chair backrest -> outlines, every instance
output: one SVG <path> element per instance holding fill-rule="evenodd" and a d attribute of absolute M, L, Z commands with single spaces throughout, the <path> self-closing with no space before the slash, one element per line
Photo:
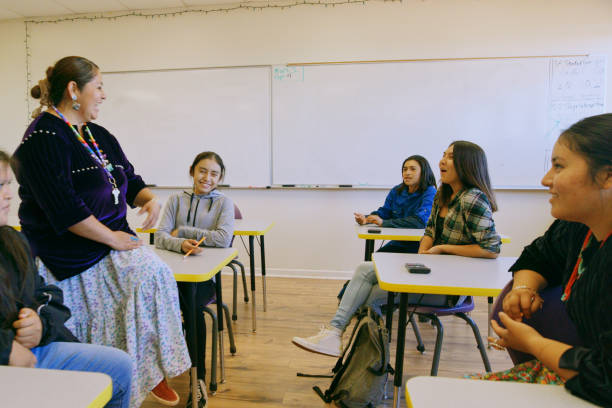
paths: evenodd
<path fill-rule="evenodd" d="M 243 218 L 240 210 L 239 209 L 235 203 L 234 205 L 234 215 L 235 219 L 241 219 Z"/>

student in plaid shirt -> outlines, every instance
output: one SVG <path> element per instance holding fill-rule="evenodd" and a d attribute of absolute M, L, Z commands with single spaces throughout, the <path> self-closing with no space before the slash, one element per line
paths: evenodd
<path fill-rule="evenodd" d="M 496 258 L 499 253 L 501 240 L 495 229 L 491 213 L 498 209 L 492 192 L 485 153 L 478 145 L 469 142 L 459 141 L 451 144 L 446 150 L 440 163 L 441 177 L 442 184 L 436 196 L 425 234 L 420 244 L 419 253 L 441 254 L 446 253 L 473 257 Z M 307 338 L 294 337 L 292 343 L 309 351 L 337 357 L 341 355 L 342 335 L 357 309 L 365 304 L 371 306 L 380 313 L 380 307 L 387 302 L 387 292 L 379 288 L 372 262 L 364 262 L 358 266 L 350 282 L 347 286 L 337 311 L 328 326 L 323 326 L 318 334 Z M 440 306 L 455 305 L 463 302 L 464 297 L 453 297 L 442 295 L 433 295 L 409 294 L 408 302 L 431 306 Z"/>
<path fill-rule="evenodd" d="M 497 210 L 495 198 L 492 191 L 485 153 L 479 145 L 465 141 L 455 141 L 447 148 L 440 161 L 441 185 L 435 198 L 431 214 L 418 253 L 435 254 L 451 254 L 472 257 L 495 258 L 499 255 L 501 240 L 495 229 L 492 213 Z"/>

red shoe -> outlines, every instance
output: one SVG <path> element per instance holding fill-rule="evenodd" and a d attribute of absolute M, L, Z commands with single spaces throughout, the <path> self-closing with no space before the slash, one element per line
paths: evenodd
<path fill-rule="evenodd" d="M 169 406 L 175 406 L 179 403 L 180 399 L 178 393 L 170 387 L 165 378 L 151 391 L 154 398 L 159 402 L 164 405 Z"/>

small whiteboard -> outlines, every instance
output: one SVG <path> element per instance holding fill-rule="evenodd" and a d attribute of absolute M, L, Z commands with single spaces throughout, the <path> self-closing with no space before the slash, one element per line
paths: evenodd
<path fill-rule="evenodd" d="M 191 185 L 188 169 L 197 153 L 210 150 L 217 152 L 224 161 L 227 171 L 224 183 L 236 186 L 266 186 L 270 184 L 271 163 L 270 150 L 270 67 L 196 69 L 103 73 L 103 78 L 107 99 L 101 106 L 103 120 L 101 124 L 118 138 L 128 158 L 147 183 L 163 186 L 186 186 Z"/>
<path fill-rule="evenodd" d="M 486 151 L 493 184 L 497 187 L 520 188 L 538 187 L 550 159 L 550 150 L 560 131 L 579 118 L 605 112 L 605 57 L 569 57 L 565 58 L 518 58 L 310 65 L 306 66 L 276 67 L 273 72 L 273 184 L 388 186 L 401 182 L 400 169 L 403 159 L 413 154 L 424 155 L 437 173 L 437 164 L 444 150 L 453 140 L 468 140 L 479 144 Z"/>

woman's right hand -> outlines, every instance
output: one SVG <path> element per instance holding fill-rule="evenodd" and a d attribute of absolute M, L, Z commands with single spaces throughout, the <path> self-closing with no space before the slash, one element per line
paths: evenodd
<path fill-rule="evenodd" d="M 121 231 L 112 231 L 112 240 L 109 246 L 116 250 L 122 251 L 134 249 L 139 247 L 142 245 L 142 241 L 137 237 L 128 233 Z"/>
<path fill-rule="evenodd" d="M 34 354 L 27 348 L 23 346 L 16 341 L 12 341 L 12 347 L 11 352 L 9 356 L 8 366 L 22 367 L 33 368 L 36 366 L 37 360 Z"/>
<path fill-rule="evenodd" d="M 187 254 L 190 250 L 192 250 L 191 255 L 195 255 L 200 253 L 203 249 L 200 247 L 198 247 L 198 241 L 191 239 L 185 239 L 181 245 L 181 249 L 183 253 Z"/>
<path fill-rule="evenodd" d="M 363 225 L 365 223 L 366 217 L 362 214 L 358 213 L 354 213 L 355 219 L 355 220 L 359 225 Z"/>
<path fill-rule="evenodd" d="M 533 313 L 542 308 L 543 300 L 536 290 L 525 286 L 518 286 L 507 293 L 502 303 L 503 311 L 511 318 L 516 321 L 522 321 L 523 318 L 530 319 Z"/>

